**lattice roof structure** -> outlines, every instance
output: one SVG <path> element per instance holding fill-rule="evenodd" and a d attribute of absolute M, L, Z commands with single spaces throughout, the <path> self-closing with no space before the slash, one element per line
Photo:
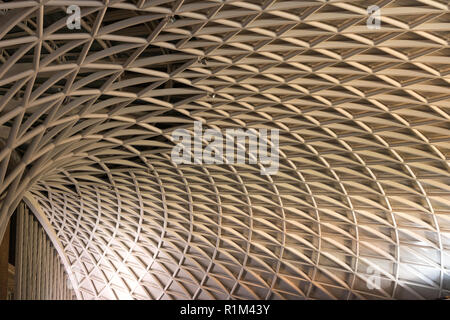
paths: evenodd
<path fill-rule="evenodd" d="M 0 236 L 18 204 L 24 199 L 40 219 L 58 249 L 79 299 L 433 299 L 450 294 L 450 85 L 450 14 L 447 0 L 302 1 L 280 0 L 123 0 L 86 1 L 51 0 L 45 1 L 2 1 L 0 11 Z M 201 121 L 205 128 L 271 128 L 280 130 L 280 165 L 277 175 L 259 175 L 259 164 L 190 165 L 176 164 L 171 160 L 172 132 L 180 127 L 192 131 L 193 121 Z M 81 29 L 68 29 L 66 8 L 77 4 L 81 10 Z M 367 26 L 369 4 L 381 7 L 381 26 L 378 30 Z M 375 289 L 367 285 L 375 274 L 382 280 Z"/>

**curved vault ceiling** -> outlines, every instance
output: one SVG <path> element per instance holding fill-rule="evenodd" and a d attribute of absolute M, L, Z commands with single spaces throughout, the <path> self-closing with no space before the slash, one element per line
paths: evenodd
<path fill-rule="evenodd" d="M 50 1 L 3 1 L 0 31 L 0 156 L 1 228 L 24 195 L 35 199 L 52 226 L 75 275 L 77 289 L 82 298 L 192 299 L 237 298 L 302 299 L 435 298 L 450 293 L 450 203 L 449 136 L 450 81 L 449 12 L 446 0 L 394 1 L 231 1 L 208 0 Z M 192 129 L 194 119 L 211 128 L 276 128 L 280 130 L 280 169 L 277 175 L 261 176 L 257 165 L 176 165 L 170 160 L 171 132 L 176 128 Z M 81 30 L 69 30 L 66 26 L 66 7 L 72 4 L 81 6 Z M 367 6 L 375 3 L 383 9 L 381 29 L 367 29 Z M 368 289 L 367 280 L 377 272 L 382 276 L 380 289 Z"/>

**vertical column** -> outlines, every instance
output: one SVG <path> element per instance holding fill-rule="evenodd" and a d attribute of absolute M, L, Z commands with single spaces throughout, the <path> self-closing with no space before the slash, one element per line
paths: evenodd
<path fill-rule="evenodd" d="M 23 202 L 18 207 L 17 211 L 16 228 L 16 246 L 15 269 L 15 300 L 22 300 L 22 288 L 23 270 L 22 266 L 23 264 L 24 242 L 23 238 L 24 228 L 24 216 L 25 212 Z"/>
<path fill-rule="evenodd" d="M 9 250 L 10 224 L 8 223 L 3 239 L 0 245 L 0 300 L 6 300 L 7 296 L 8 278 L 8 264 Z"/>
<path fill-rule="evenodd" d="M 18 208 L 17 215 L 16 260 L 16 299 L 25 300 L 38 300 L 49 299 L 56 300 L 72 298 L 72 290 L 67 287 L 67 275 L 60 258 L 46 234 L 44 230 L 25 205 L 21 204 Z"/>

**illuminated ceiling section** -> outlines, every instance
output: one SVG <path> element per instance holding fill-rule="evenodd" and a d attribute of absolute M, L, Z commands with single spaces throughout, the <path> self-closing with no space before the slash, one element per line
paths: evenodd
<path fill-rule="evenodd" d="M 48 221 L 76 280 L 75 289 L 83 299 L 345 299 L 436 298 L 450 294 L 450 47 L 450 15 L 447 0 L 397 1 L 231 1 L 208 0 L 51 1 L 3 1 L 0 31 L 0 234 L 17 204 L 25 197 Z M 171 160 L 172 132 L 180 127 L 192 131 L 194 121 L 202 121 L 204 128 L 271 128 L 280 130 L 280 161 L 278 174 L 261 176 L 258 164 L 180 165 Z M 66 7 L 77 4 L 81 10 L 81 29 L 68 29 Z M 381 28 L 367 26 L 369 4 L 381 7 Z"/>

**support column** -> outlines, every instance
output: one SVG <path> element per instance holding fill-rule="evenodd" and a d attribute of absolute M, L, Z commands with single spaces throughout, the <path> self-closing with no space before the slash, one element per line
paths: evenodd
<path fill-rule="evenodd" d="M 6 300 L 7 296 L 8 280 L 8 272 L 9 250 L 10 227 L 9 221 L 7 227 L 0 245 L 0 300 Z"/>

